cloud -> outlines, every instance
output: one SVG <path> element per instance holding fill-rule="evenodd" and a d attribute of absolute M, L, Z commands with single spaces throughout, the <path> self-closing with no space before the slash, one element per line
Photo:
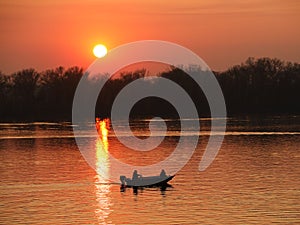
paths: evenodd
<path fill-rule="evenodd" d="M 289 14 L 294 13 L 298 13 L 300 9 L 300 2 L 296 0 L 278 1 L 280 0 L 266 0 L 262 1 L 256 0 L 236 0 L 224 1 L 220 0 L 202 1 L 196 1 L 190 0 L 181 2 L 171 3 L 170 1 L 166 1 L 159 3 L 156 1 L 151 1 L 151 3 L 147 3 L 148 7 L 146 13 L 158 14 L 173 15 L 193 15 L 216 14 L 242 14 L 247 13 L 276 14 L 281 14 L 285 13 Z"/>

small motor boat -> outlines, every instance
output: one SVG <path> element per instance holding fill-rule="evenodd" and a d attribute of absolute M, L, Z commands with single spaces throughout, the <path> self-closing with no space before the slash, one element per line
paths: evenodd
<path fill-rule="evenodd" d="M 125 176 L 120 176 L 120 179 L 122 187 L 134 187 L 132 188 L 139 187 L 164 187 L 169 186 L 168 181 L 172 180 L 173 179 L 175 175 L 170 176 L 164 175 L 166 176 L 150 176 L 146 177 L 140 176 L 132 179 L 128 178 Z"/>

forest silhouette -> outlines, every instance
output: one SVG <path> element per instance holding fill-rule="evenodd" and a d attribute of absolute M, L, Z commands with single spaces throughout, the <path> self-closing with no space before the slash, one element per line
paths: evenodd
<path fill-rule="evenodd" d="M 226 104 L 228 115 L 273 114 L 299 114 L 300 110 L 299 98 L 300 94 L 300 64 L 296 63 L 286 62 L 278 59 L 266 58 L 248 58 L 244 63 L 234 66 L 223 72 L 214 72 L 223 92 Z M 83 68 L 77 67 L 73 67 L 66 69 L 62 67 L 39 72 L 34 69 L 25 69 L 17 72 L 10 75 L 6 75 L 0 72 L 0 121 L 71 121 L 72 115 L 72 108 L 73 98 L 78 84 L 84 73 Z M 111 106 L 115 98 L 121 89 L 131 82 L 139 78 L 145 78 L 147 75 L 147 69 L 139 69 L 139 70 L 124 72 L 116 78 L 110 79 L 104 86 L 99 96 L 96 108 L 96 116 L 101 117 L 110 117 Z M 182 87 L 191 97 L 195 104 L 200 116 L 210 116 L 209 107 L 205 96 L 198 85 L 194 82 L 192 78 L 180 69 L 171 66 L 169 71 L 163 72 L 157 75 L 172 80 Z M 131 118 L 160 116 L 164 118 L 178 117 L 177 113 L 174 107 L 165 100 L 155 97 L 149 97 L 139 101 L 131 111 Z M 188 73 L 195 73 L 200 72 L 192 66 L 188 69 Z M 150 82 L 148 78 L 144 82 Z"/>

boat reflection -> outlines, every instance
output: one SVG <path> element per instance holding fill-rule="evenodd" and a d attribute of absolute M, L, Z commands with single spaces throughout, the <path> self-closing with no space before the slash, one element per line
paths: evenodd
<path fill-rule="evenodd" d="M 162 196 L 165 197 L 166 195 L 166 191 L 171 190 L 169 189 L 174 187 L 173 186 L 169 184 L 167 186 L 155 187 L 150 188 L 148 189 L 155 190 L 160 190 Z M 134 187 L 132 188 L 132 192 L 134 195 L 138 195 L 140 193 L 138 192 L 143 192 L 145 188 L 146 189 L 148 188 L 142 187 Z M 121 185 L 120 188 L 120 192 L 123 193 L 121 192 L 126 192 L 127 190 L 127 188 L 126 187 Z"/>
<path fill-rule="evenodd" d="M 99 224 L 107 224 L 107 218 L 111 212 L 111 208 L 112 204 L 110 194 L 111 190 L 111 186 L 108 182 L 110 175 L 109 171 L 110 167 L 108 152 L 109 145 L 108 140 L 109 119 L 102 120 L 96 119 L 96 127 L 98 131 L 99 135 L 96 141 L 95 148 L 95 162 L 97 175 L 95 177 L 95 191 L 97 203 L 97 206 L 95 210 L 95 213 L 98 219 Z"/>

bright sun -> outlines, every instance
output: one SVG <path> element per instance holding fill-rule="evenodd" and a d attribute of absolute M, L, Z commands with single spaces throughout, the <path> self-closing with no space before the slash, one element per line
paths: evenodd
<path fill-rule="evenodd" d="M 104 45 L 100 44 L 96 45 L 93 49 L 93 51 L 94 55 L 98 58 L 101 58 L 105 56 L 107 53 L 107 49 Z"/>

